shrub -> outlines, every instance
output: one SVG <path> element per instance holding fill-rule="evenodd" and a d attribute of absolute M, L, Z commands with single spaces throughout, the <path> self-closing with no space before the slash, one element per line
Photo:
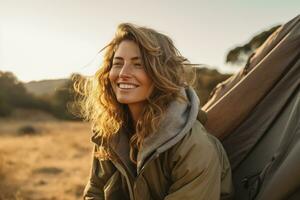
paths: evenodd
<path fill-rule="evenodd" d="M 21 135 L 33 135 L 38 133 L 38 131 L 31 125 L 26 125 L 24 126 L 23 126 L 18 129 L 18 134 Z"/>

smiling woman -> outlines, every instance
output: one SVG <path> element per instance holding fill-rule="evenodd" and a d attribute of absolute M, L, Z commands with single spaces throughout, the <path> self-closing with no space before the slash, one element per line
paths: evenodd
<path fill-rule="evenodd" d="M 181 55 L 169 37 L 149 28 L 136 26 L 128 23 L 118 25 L 115 37 L 106 47 L 102 65 L 90 81 L 75 84 L 77 91 L 83 96 L 80 102 L 83 117 L 92 122 L 93 135 L 91 139 L 94 144 L 90 176 L 83 195 L 84 199 L 96 199 L 115 200 L 119 199 L 142 200 L 175 200 L 179 199 L 204 200 L 231 199 L 232 195 L 231 171 L 227 156 L 220 142 L 207 132 L 197 117 L 200 111 L 199 100 L 194 90 L 185 79 L 185 66 L 189 64 L 186 58 Z"/>
<path fill-rule="evenodd" d="M 135 125 L 144 106 L 144 103 L 151 93 L 153 89 L 153 82 L 147 74 L 145 70 L 143 62 L 142 62 L 140 50 L 138 46 L 134 41 L 127 40 L 122 41 L 117 49 L 113 58 L 113 62 L 112 67 L 109 74 L 109 78 L 113 89 L 115 94 L 118 101 L 123 104 L 127 104 L 132 116 Z"/>

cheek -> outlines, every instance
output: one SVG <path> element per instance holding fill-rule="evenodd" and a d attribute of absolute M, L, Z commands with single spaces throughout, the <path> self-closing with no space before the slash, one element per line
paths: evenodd
<path fill-rule="evenodd" d="M 110 87 L 111 87 L 113 92 L 115 93 L 116 91 L 116 86 L 115 82 L 117 78 L 117 76 L 115 72 L 111 71 L 109 73 L 109 77 Z"/>
<path fill-rule="evenodd" d="M 112 84 L 117 78 L 117 73 L 113 70 L 112 69 L 109 73 L 109 79 Z"/>
<path fill-rule="evenodd" d="M 154 88 L 154 84 L 152 80 L 149 76 L 145 74 L 143 80 L 144 78 L 144 82 L 147 86 L 148 94 L 151 94 Z"/>

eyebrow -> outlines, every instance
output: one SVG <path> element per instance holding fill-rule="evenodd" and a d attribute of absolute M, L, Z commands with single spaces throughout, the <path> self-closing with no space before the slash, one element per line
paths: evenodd
<path fill-rule="evenodd" d="M 142 59 L 138 56 L 131 58 L 131 60 L 137 60 Z M 112 59 L 120 60 L 124 60 L 124 58 L 122 57 L 115 57 Z"/>

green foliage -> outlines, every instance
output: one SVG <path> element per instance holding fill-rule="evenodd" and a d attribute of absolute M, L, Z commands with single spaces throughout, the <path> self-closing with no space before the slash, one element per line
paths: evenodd
<path fill-rule="evenodd" d="M 45 96 L 35 96 L 27 91 L 22 82 L 18 81 L 16 77 L 10 72 L 0 72 L 0 117 L 4 117 L 8 116 L 16 108 L 37 109 L 45 111 L 52 114 L 56 117 L 62 119 L 75 120 L 79 119 L 71 113 L 68 106 L 73 104 L 75 94 L 73 88 L 73 78 L 80 75 L 76 74 L 72 75 L 70 79 L 62 87 L 57 90 L 54 94 Z"/>
<path fill-rule="evenodd" d="M 64 85 L 55 92 L 52 98 L 52 100 L 53 114 L 57 117 L 63 119 L 76 120 L 80 119 L 78 117 L 73 114 L 73 106 L 75 99 L 75 92 L 73 88 L 75 77 L 82 76 L 78 74 L 72 74 L 70 78 L 66 83 L 65 85 Z"/>
<path fill-rule="evenodd" d="M 9 115 L 12 111 L 12 109 L 11 105 L 9 105 L 5 99 L 4 100 L 4 96 L 3 93 L 0 93 L 0 117 L 4 117 Z"/>
<path fill-rule="evenodd" d="M 51 107 L 50 103 L 44 99 L 36 97 L 27 91 L 24 86 L 22 82 L 18 81 L 16 77 L 10 72 L 1 72 L 0 70 L 0 116 L 4 117 L 9 115 L 15 108 L 19 108 L 38 109 L 43 110 L 47 112 L 50 112 L 52 108 Z"/>
<path fill-rule="evenodd" d="M 219 71 L 213 69 L 209 69 L 205 67 L 200 67 L 202 68 L 195 68 L 196 78 L 196 80 L 194 84 L 194 87 L 200 99 L 200 105 L 202 106 L 206 103 L 209 98 L 211 92 L 216 85 L 221 82 L 225 80 L 231 76 L 231 74 L 222 74 L 218 72 Z"/>
<path fill-rule="evenodd" d="M 27 93 L 27 92 L 23 84 L 17 80 L 17 78 L 10 72 L 1 72 L 0 70 L 0 116 L 6 116 L 10 114 L 14 106 L 15 107 L 34 107 L 34 100 L 33 102 L 34 97 L 31 94 Z"/>

